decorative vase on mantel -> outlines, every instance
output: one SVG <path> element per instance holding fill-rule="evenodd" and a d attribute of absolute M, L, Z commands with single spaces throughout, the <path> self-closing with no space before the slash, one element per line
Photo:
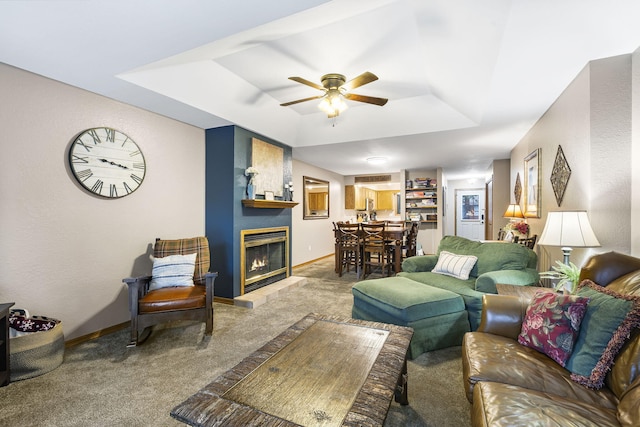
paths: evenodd
<path fill-rule="evenodd" d="M 257 169 L 252 166 L 249 166 L 245 171 L 245 176 L 249 177 L 249 181 L 248 181 L 246 193 L 247 193 L 247 198 L 250 199 L 255 199 L 255 193 L 254 180 L 255 176 L 259 173 Z"/>
<path fill-rule="evenodd" d="M 246 194 L 247 192 L 247 199 L 254 199 L 255 197 L 255 190 L 254 185 L 250 180 L 248 184 L 247 185 Z"/>

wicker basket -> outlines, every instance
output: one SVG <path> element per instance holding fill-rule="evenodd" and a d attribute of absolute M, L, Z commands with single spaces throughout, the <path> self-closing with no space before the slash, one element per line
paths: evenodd
<path fill-rule="evenodd" d="M 32 378 L 47 373 L 58 367 L 62 363 L 64 354 L 64 336 L 61 321 L 56 326 L 47 331 L 39 331 L 16 337 L 10 338 L 10 380 L 14 381 Z"/>

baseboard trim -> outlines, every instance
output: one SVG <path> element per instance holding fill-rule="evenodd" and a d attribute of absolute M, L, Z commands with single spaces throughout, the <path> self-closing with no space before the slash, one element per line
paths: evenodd
<path fill-rule="evenodd" d="M 214 296 L 214 302 L 231 305 L 234 305 L 234 301 L 233 298 L 229 298 L 223 297 Z"/>
<path fill-rule="evenodd" d="M 96 331 L 95 332 L 78 337 L 65 341 L 65 348 L 69 348 L 94 339 L 128 328 L 130 325 L 130 321 L 127 321 L 120 324 L 114 325 L 107 328 Z M 325 256 L 312 260 L 306 262 L 292 267 L 292 270 L 306 266 L 335 255 L 333 253 Z M 234 299 L 232 299 L 221 297 L 214 297 L 214 302 L 216 302 L 230 305 L 234 305 Z"/>
<path fill-rule="evenodd" d="M 334 257 L 335 256 L 332 252 L 332 254 L 329 254 L 316 259 L 314 259 L 292 267 L 292 271 L 293 270 L 304 267 L 319 261 L 330 257 Z"/>
<path fill-rule="evenodd" d="M 120 324 L 114 325 L 107 328 L 96 331 L 92 333 L 88 334 L 65 341 L 65 348 L 69 348 L 80 344 L 100 337 L 106 335 L 125 329 L 130 326 L 130 321 L 127 321 Z"/>

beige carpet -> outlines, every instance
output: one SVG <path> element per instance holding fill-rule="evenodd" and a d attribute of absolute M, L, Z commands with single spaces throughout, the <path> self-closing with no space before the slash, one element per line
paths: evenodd
<path fill-rule="evenodd" d="M 316 312 L 350 317 L 352 298 L 350 289 L 355 280 L 353 272 L 340 278 L 333 272 L 332 257 L 318 263 L 295 270 L 293 274 L 308 277 L 308 285 L 290 291 L 278 298 L 254 309 L 215 303 L 214 337 L 203 337 L 204 324 L 181 322 L 156 328 L 147 342 L 137 348 L 127 348 L 129 330 L 125 330 L 67 349 L 63 365 L 53 371 L 38 377 L 13 383 L 0 389 L 0 426 L 184 426 L 169 416 L 171 409 L 308 313 Z M 461 373 L 460 347 L 423 354 L 409 363 L 409 406 L 392 403 L 385 426 L 470 426 L 470 406 L 465 397 Z"/>

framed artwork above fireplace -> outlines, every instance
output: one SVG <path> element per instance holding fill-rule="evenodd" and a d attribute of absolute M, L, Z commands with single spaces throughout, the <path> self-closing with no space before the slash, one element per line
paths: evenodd
<path fill-rule="evenodd" d="M 255 190 L 255 194 L 265 196 L 267 191 L 273 192 L 273 196 L 282 200 L 284 188 L 284 149 L 256 138 L 252 138 L 251 164 L 258 172 L 254 179 Z"/>

